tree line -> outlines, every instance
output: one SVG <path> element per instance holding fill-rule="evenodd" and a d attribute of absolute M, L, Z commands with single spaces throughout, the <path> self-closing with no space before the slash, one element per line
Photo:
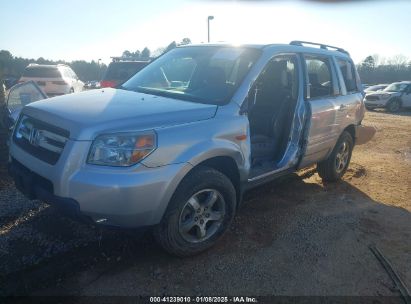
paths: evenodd
<path fill-rule="evenodd" d="M 172 49 L 178 46 L 183 45 L 191 44 L 191 39 L 189 38 L 183 38 L 178 44 L 176 41 L 172 41 L 167 47 L 161 47 L 157 49 L 153 52 L 147 47 L 146 47 L 142 50 L 137 50 L 134 52 L 127 50 L 126 50 L 122 53 L 122 57 L 126 59 L 139 60 L 146 60 L 155 58 Z"/>
<path fill-rule="evenodd" d="M 102 76 L 107 68 L 107 65 L 93 60 L 90 62 L 84 60 L 80 60 L 68 62 L 61 60 L 56 61 L 45 59 L 41 57 L 37 59 L 31 59 L 13 56 L 8 50 L 0 50 L 0 78 L 5 78 L 12 77 L 19 78 L 22 74 L 26 66 L 27 66 L 31 63 L 44 64 L 68 64 L 82 81 L 100 80 Z M 150 60 L 170 50 L 179 45 L 183 45 L 190 44 L 191 42 L 190 38 L 184 38 L 178 44 L 176 41 L 172 41 L 167 47 L 160 47 L 153 52 L 147 47 L 141 50 L 137 50 L 133 52 L 126 50 L 120 55 L 125 59 L 134 60 Z"/>
<path fill-rule="evenodd" d="M 41 57 L 37 59 L 31 59 L 13 56 L 9 51 L 5 50 L 0 50 L 0 77 L 5 78 L 10 77 L 20 78 L 24 70 L 28 65 L 32 63 L 43 64 L 66 64 L 70 66 L 78 76 L 81 80 L 86 81 L 99 79 L 104 72 L 107 67 L 106 65 L 95 61 L 88 62 L 83 60 L 78 60 L 70 62 L 67 62 L 63 60 L 58 60 L 56 61 L 45 59 Z"/>
<path fill-rule="evenodd" d="M 376 84 L 383 83 L 390 83 L 394 82 L 407 80 L 411 80 L 411 61 L 406 57 L 402 55 L 397 55 L 393 57 L 387 59 L 381 58 L 377 55 L 373 55 L 365 58 L 357 67 L 362 83 Z"/>

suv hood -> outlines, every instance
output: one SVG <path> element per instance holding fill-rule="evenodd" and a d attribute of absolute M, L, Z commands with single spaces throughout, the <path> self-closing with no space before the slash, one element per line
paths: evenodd
<path fill-rule="evenodd" d="M 197 103 L 117 89 L 103 89 L 61 96 L 35 102 L 24 107 L 23 113 L 42 121 L 69 131 L 71 139 L 80 140 L 92 140 L 97 133 L 105 132 L 132 131 L 150 129 L 193 122 L 211 118 L 216 114 L 217 106 Z"/>

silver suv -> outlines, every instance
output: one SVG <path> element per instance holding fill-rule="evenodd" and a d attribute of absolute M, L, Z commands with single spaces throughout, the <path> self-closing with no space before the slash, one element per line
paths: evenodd
<path fill-rule="evenodd" d="M 10 171 L 18 188 L 29 197 L 41 199 L 61 207 L 69 212 L 82 215 L 97 224 L 126 227 L 152 227 L 157 241 L 170 253 L 181 256 L 196 254 L 212 246 L 228 228 L 247 189 L 307 166 L 317 163 L 319 175 L 326 181 L 336 181 L 346 172 L 354 145 L 358 139 L 365 110 L 360 80 L 348 53 L 342 49 L 320 44 L 320 48 L 306 46 L 307 42 L 294 41 L 288 45 L 247 45 L 236 47 L 229 45 L 192 45 L 173 49 L 150 64 L 117 89 L 94 90 L 31 103 L 23 108 L 13 132 L 10 150 Z"/>

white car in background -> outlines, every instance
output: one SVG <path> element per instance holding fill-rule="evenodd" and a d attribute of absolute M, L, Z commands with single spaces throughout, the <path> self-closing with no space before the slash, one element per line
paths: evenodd
<path fill-rule="evenodd" d="M 389 84 L 379 84 L 377 85 L 373 85 L 365 89 L 364 90 L 365 93 L 368 93 L 380 91 L 384 90 L 385 88 L 389 86 Z"/>
<path fill-rule="evenodd" d="M 370 110 L 376 108 L 386 108 L 390 112 L 398 112 L 402 108 L 411 107 L 411 81 L 402 81 L 393 83 L 383 90 L 366 94 L 364 99 L 365 107 Z"/>
<path fill-rule="evenodd" d="M 24 82 L 32 80 L 36 82 L 40 87 L 49 97 L 71 93 L 83 91 L 84 83 L 79 79 L 75 73 L 69 66 L 64 64 L 53 65 L 49 65 L 29 64 L 25 69 L 21 78 L 20 78 L 19 82 Z"/>

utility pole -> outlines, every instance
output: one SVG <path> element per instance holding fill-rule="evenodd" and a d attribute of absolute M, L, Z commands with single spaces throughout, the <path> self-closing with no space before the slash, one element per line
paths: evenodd
<path fill-rule="evenodd" d="M 208 44 L 210 41 L 210 20 L 213 20 L 214 18 L 214 16 L 208 16 L 207 20 L 208 36 Z"/>
<path fill-rule="evenodd" d="M 98 59 L 98 81 L 101 81 L 102 76 L 101 73 L 101 65 L 100 63 L 102 59 Z"/>

